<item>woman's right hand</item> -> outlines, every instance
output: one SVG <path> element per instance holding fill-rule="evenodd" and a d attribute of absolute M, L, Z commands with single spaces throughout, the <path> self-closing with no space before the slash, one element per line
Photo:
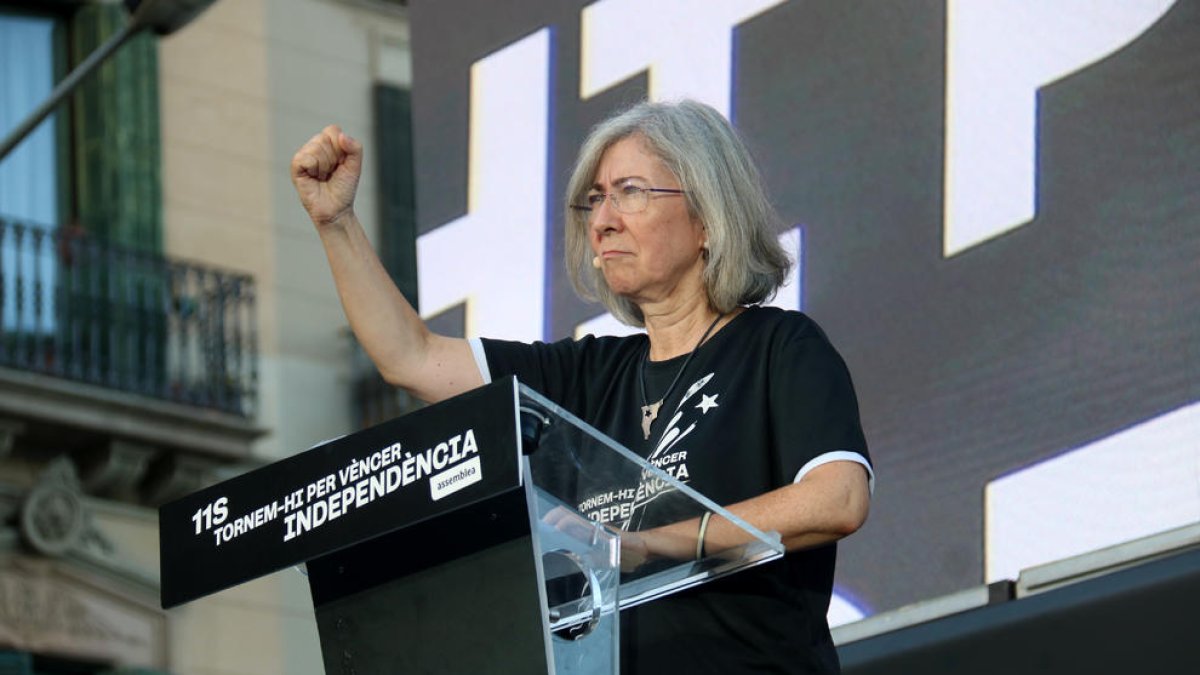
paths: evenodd
<path fill-rule="evenodd" d="M 347 135 L 336 125 L 330 125 L 307 141 L 294 155 L 291 162 L 291 178 L 303 205 L 315 225 L 320 229 L 353 213 L 353 204 L 361 171 L 363 150 L 361 143 Z"/>

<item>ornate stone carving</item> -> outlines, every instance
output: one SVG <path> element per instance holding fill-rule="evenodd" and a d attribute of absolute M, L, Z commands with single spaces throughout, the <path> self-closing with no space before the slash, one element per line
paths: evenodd
<path fill-rule="evenodd" d="M 117 439 L 110 439 L 105 447 L 95 449 L 88 453 L 81 453 L 77 458 L 84 488 L 92 495 L 118 498 L 122 501 L 135 501 L 137 489 L 145 476 L 150 462 L 157 452 L 155 448 Z"/>
<path fill-rule="evenodd" d="M 42 474 L 37 484 L 25 496 L 20 510 L 19 525 L 22 538 L 34 551 L 50 557 L 59 557 L 73 550 L 92 544 L 98 545 L 102 549 L 110 549 L 110 545 L 91 524 L 90 517 L 83 503 L 81 489 L 73 464 L 65 458 L 60 457 L 49 464 Z"/>
<path fill-rule="evenodd" d="M 152 607 L 129 601 L 119 589 L 108 589 L 51 561 L 17 558 L 0 568 L 0 642 L 13 648 L 37 652 L 50 652 L 129 665 L 161 667 L 165 660 L 165 617 Z"/>
<path fill-rule="evenodd" d="M 171 455 L 166 455 L 153 462 L 143 485 L 143 500 L 146 505 L 157 506 L 186 495 L 214 483 L 214 471 L 217 465 L 211 460 L 207 458 L 176 453 Z"/>
<path fill-rule="evenodd" d="M 85 512 L 79 494 L 62 485 L 52 484 L 42 484 L 35 487 L 26 498 L 21 515 L 21 531 L 27 543 L 36 551 L 48 556 L 60 556 L 76 546 L 84 529 Z"/>

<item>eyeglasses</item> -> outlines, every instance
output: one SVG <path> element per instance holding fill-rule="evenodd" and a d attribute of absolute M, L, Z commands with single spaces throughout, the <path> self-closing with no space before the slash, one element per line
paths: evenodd
<path fill-rule="evenodd" d="M 635 185 L 622 185 L 615 191 L 608 193 L 592 193 L 587 195 L 585 204 L 571 204 L 572 209 L 593 214 L 607 198 L 614 209 L 620 213 L 628 215 L 639 213 L 645 210 L 648 204 L 650 193 L 676 194 L 687 194 L 684 190 L 674 189 L 643 187 Z"/>

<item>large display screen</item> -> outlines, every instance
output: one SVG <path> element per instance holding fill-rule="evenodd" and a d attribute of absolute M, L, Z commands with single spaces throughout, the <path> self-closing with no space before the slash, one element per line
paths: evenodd
<path fill-rule="evenodd" d="M 878 479 L 869 523 L 841 546 L 832 622 L 839 623 L 1018 574 L 1020 569 L 1200 521 L 1200 0 L 1060 0 L 1049 2 L 690 0 L 526 0 L 518 2 L 412 0 L 420 310 L 444 331 L 529 340 L 628 330 L 573 294 L 562 267 L 563 192 L 580 141 L 593 124 L 636 100 L 692 97 L 729 115 L 759 161 L 770 193 L 784 219 L 780 233 L 799 272 L 775 302 L 807 312 L 824 327 L 852 370 Z"/>

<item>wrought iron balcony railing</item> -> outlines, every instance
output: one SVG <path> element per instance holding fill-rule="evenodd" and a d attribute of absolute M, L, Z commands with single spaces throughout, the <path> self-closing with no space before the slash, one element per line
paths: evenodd
<path fill-rule="evenodd" d="M 251 417 L 257 409 L 258 363 L 254 281 L 251 276 L 123 248 L 72 229 L 51 229 L 0 218 L 0 366 L 85 382 L 116 390 Z"/>

